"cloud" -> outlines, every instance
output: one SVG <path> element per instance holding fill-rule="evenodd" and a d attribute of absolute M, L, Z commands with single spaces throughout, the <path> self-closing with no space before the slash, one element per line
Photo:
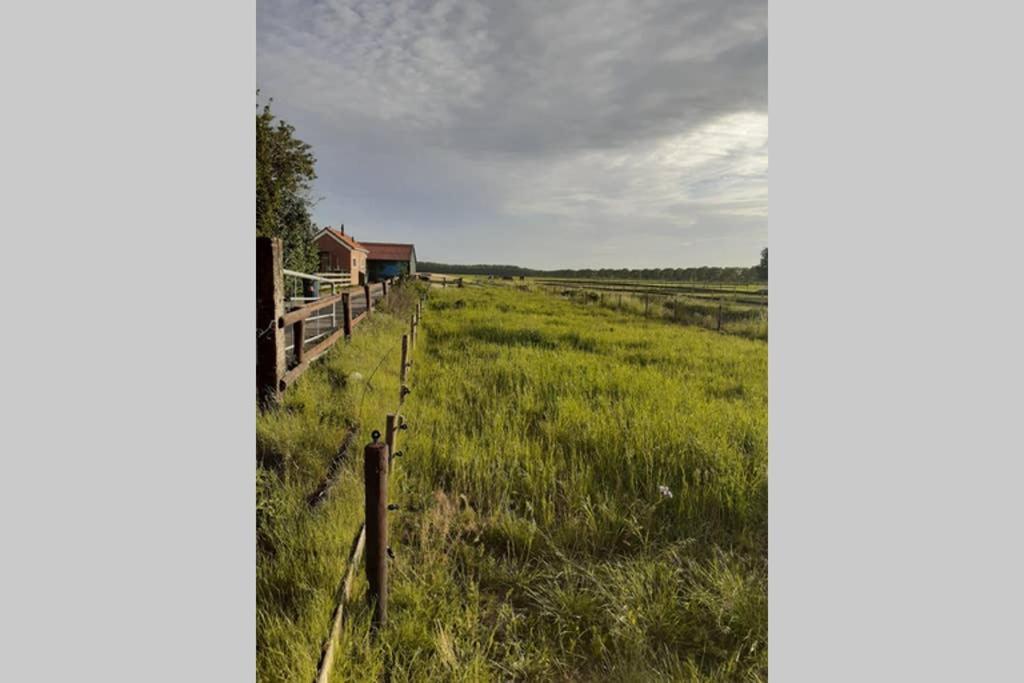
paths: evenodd
<path fill-rule="evenodd" d="M 322 223 L 343 220 L 358 234 L 417 240 L 423 258 L 500 261 L 515 256 L 525 265 L 602 265 L 611 260 L 637 266 L 754 263 L 764 242 L 767 210 L 766 3 L 736 0 L 565 2 L 402 1 L 398 2 L 301 2 L 282 0 L 258 4 L 258 82 L 275 106 L 317 150 Z M 617 245 L 633 245 L 629 253 L 616 253 Z"/>

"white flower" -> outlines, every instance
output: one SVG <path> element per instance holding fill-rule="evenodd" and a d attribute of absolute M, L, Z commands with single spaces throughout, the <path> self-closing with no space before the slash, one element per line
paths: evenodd
<path fill-rule="evenodd" d="M 362 381 L 363 377 L 364 376 L 360 373 L 358 372 L 354 372 L 350 375 L 350 379 L 355 382 Z"/>
<path fill-rule="evenodd" d="M 672 492 L 667 485 L 659 485 L 658 489 L 660 494 L 663 498 L 667 498 L 671 499 L 673 496 Z"/>

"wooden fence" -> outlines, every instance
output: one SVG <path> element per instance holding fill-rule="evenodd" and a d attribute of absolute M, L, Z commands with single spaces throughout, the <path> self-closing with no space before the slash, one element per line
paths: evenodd
<path fill-rule="evenodd" d="M 439 284 L 443 287 L 446 287 L 450 284 L 460 288 L 464 286 L 463 277 L 454 278 L 450 278 L 444 275 L 438 275 L 431 273 L 419 273 L 414 277 L 431 284 Z"/>
<path fill-rule="evenodd" d="M 279 401 L 281 393 L 291 384 L 320 356 L 341 339 L 350 337 L 358 324 L 373 314 L 375 301 L 386 301 L 395 283 L 394 278 L 375 284 L 338 290 L 340 283 L 327 277 L 284 270 L 282 263 L 282 244 L 280 239 L 259 237 L 256 244 L 257 368 L 258 399 L 263 407 Z M 399 432 L 410 427 L 399 410 L 411 391 L 409 378 L 422 310 L 422 296 L 410 317 L 408 332 L 402 336 L 399 392 L 396 397 L 397 409 L 386 416 L 383 442 L 380 431 L 372 431 L 373 441 L 364 447 L 365 518 L 352 542 L 347 568 L 342 577 L 329 630 L 322 647 L 315 682 L 328 683 L 343 622 L 345 606 L 351 595 L 354 578 L 365 553 L 365 566 L 369 587 L 367 596 L 373 611 L 372 630 L 375 634 L 387 621 L 388 593 L 388 561 L 393 555 L 388 544 L 388 513 L 399 507 L 388 502 L 388 478 L 395 459 L 403 455 L 398 449 Z M 346 434 L 338 452 L 329 465 L 325 481 L 306 499 L 311 510 L 321 504 L 338 480 L 342 462 L 359 429 L 353 426 Z M 340 326 L 318 336 L 321 340 L 314 346 L 307 348 L 306 325 L 316 318 L 329 318 L 335 324 L 334 315 L 317 317 L 318 312 L 341 305 Z M 303 279 L 302 291 L 286 298 L 284 276 Z M 320 296 L 308 282 L 326 284 L 331 290 L 328 295 Z M 292 366 L 286 367 L 288 347 L 293 349 Z M 290 327 L 294 341 L 291 347 L 286 346 L 287 333 Z M 353 316 L 357 303 L 362 312 Z M 380 297 L 374 300 L 375 287 Z"/>
<path fill-rule="evenodd" d="M 288 271 L 283 268 L 281 242 L 278 238 L 257 237 L 256 249 L 257 398 L 261 406 L 278 402 L 282 392 L 299 378 L 312 363 L 342 338 L 350 338 L 357 325 L 372 314 L 374 307 L 374 293 L 379 295 L 378 301 L 387 299 L 393 280 L 340 289 L 340 280 Z M 308 287 L 304 287 L 303 295 L 290 298 L 298 307 L 285 311 L 285 274 L 312 282 L 323 283 L 331 288 L 332 294 L 315 297 Z M 308 335 L 307 325 L 316 321 L 319 330 L 323 319 L 330 319 L 332 323 L 327 330 L 314 335 Z M 288 345 L 286 339 L 290 327 L 293 343 Z M 289 348 L 293 352 L 290 365 L 287 352 Z M 330 308 L 331 314 L 316 315 Z M 340 326 L 337 307 L 341 305 Z M 360 313 L 353 315 L 353 308 L 361 309 Z M 307 345 L 319 340 L 313 347 Z"/>
<path fill-rule="evenodd" d="M 594 305 L 618 311 L 630 312 L 687 325 L 693 325 L 725 333 L 753 339 L 767 339 L 767 322 L 768 312 L 767 299 L 752 303 L 740 296 L 724 294 L 715 296 L 642 289 L 611 288 L 540 284 L 541 291 L 585 305 Z"/>
<path fill-rule="evenodd" d="M 585 282 L 579 281 L 539 280 L 535 280 L 539 285 L 552 289 L 574 289 L 610 293 L 641 294 L 656 296 L 677 296 L 710 301 L 719 301 L 724 297 L 726 301 L 744 305 L 768 307 L 767 290 L 737 289 L 739 285 L 719 285 L 693 286 L 681 284 L 624 284 L 603 282 L 599 280 Z M 726 289 L 728 286 L 734 289 Z"/>

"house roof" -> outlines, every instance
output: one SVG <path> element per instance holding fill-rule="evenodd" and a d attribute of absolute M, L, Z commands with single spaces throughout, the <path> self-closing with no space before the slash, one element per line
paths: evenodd
<path fill-rule="evenodd" d="M 412 261 L 414 257 L 414 244 L 364 242 L 360 244 L 369 250 L 368 260 L 399 261 Z"/>
<path fill-rule="evenodd" d="M 327 234 L 343 244 L 351 250 L 356 250 L 368 253 L 369 250 L 365 244 L 359 242 L 350 236 L 345 234 L 339 230 L 334 229 L 326 226 L 321 232 L 316 235 L 314 239 L 318 238 L 322 235 Z"/>

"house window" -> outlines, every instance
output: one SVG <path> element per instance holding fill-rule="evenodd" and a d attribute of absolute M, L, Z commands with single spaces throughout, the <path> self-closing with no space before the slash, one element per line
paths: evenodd
<path fill-rule="evenodd" d="M 320 251 L 319 254 L 320 269 L 322 272 L 326 272 L 330 270 L 330 256 L 329 252 L 324 251 Z"/>

